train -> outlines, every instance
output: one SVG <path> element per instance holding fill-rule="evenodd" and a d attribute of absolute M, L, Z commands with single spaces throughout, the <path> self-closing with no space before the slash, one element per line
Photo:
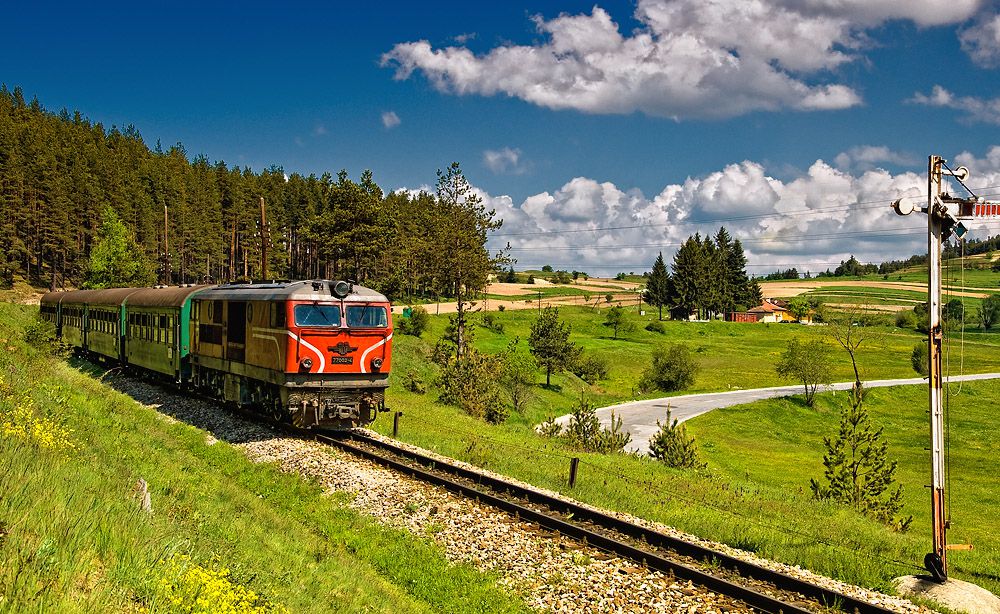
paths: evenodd
<path fill-rule="evenodd" d="M 370 424 L 385 407 L 385 393 L 389 383 L 393 329 L 390 302 L 383 294 L 349 281 L 309 280 L 62 291 L 50 292 L 41 297 L 40 316 L 54 325 L 58 338 L 87 356 L 153 375 L 186 389 L 196 389 L 232 405 L 263 413 L 274 420 L 309 429 L 342 430 Z"/>

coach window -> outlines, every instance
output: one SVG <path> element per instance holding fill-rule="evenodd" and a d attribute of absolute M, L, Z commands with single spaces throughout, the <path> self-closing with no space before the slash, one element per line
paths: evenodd
<path fill-rule="evenodd" d="M 387 317 L 385 308 L 381 306 L 363 305 L 349 305 L 347 308 L 347 322 L 349 327 L 354 328 L 383 328 L 387 327 Z"/>

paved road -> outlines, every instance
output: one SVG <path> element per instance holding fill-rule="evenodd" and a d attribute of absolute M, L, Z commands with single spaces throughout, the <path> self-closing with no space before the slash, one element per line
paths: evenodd
<path fill-rule="evenodd" d="M 664 419 L 668 404 L 672 415 L 682 421 L 715 409 L 771 398 L 802 394 L 802 385 L 797 385 L 678 396 L 630 402 L 598 409 L 597 414 L 604 426 L 610 425 L 612 412 L 623 419 L 623 428 L 633 436 L 627 450 L 648 453 L 648 441 L 657 431 L 656 421 Z M 865 382 L 866 388 L 926 384 L 928 380 L 921 378 L 878 380 Z M 951 377 L 950 382 L 993 379 L 1000 378 L 1000 373 L 988 373 Z M 848 390 L 852 388 L 853 382 L 829 384 L 824 390 Z M 561 424 L 568 424 L 570 415 L 563 415 L 556 420 Z"/>

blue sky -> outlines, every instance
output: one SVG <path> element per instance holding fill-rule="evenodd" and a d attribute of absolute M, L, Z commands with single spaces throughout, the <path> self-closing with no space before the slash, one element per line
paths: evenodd
<path fill-rule="evenodd" d="M 852 254 L 877 261 L 922 251 L 921 219 L 891 217 L 888 200 L 920 192 L 928 153 L 937 153 L 973 168 L 972 186 L 1000 186 L 999 92 L 1000 26 L 996 5 L 978 0 L 796 0 L 644 0 L 637 2 L 472 3 L 468 2 L 187 5 L 176 3 L 69 5 L 14 3 L 4 9 L 4 35 L 0 40 L 0 82 L 19 87 L 51 109 L 78 109 L 96 122 L 136 126 L 150 144 L 183 142 L 188 152 L 258 169 L 274 164 L 304 174 L 345 169 L 355 178 L 366 168 L 386 190 L 433 185 L 435 170 L 457 159 L 482 195 L 507 220 L 495 244 L 511 242 L 520 264 L 588 268 L 598 273 L 641 268 L 694 231 L 712 231 L 722 222 L 745 241 L 755 273 L 788 264 L 817 271 Z M 978 224 L 978 234 L 997 233 L 997 226 Z"/>

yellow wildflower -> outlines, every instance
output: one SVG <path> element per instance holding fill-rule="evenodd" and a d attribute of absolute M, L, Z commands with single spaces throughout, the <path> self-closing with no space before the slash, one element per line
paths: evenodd
<path fill-rule="evenodd" d="M 198 613 L 254 614 L 287 613 L 287 609 L 280 605 L 269 603 L 254 592 L 235 582 L 231 578 L 229 569 L 225 567 L 214 569 L 195 564 L 188 555 L 176 555 L 164 561 L 159 587 L 169 604 L 184 612 Z"/>
<path fill-rule="evenodd" d="M 4 411 L 0 410 L 0 435 L 19 439 L 42 448 L 58 451 L 71 451 L 76 449 L 76 445 L 71 439 L 71 430 L 60 425 L 48 417 L 36 415 L 30 400 L 25 399 L 18 402 L 12 409 Z"/>

